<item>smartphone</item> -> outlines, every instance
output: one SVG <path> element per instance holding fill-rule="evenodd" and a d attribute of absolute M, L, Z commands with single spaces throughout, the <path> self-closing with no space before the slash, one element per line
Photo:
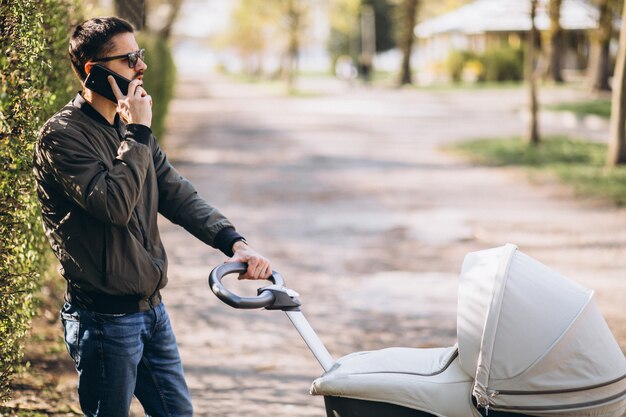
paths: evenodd
<path fill-rule="evenodd" d="M 99 64 L 94 64 L 85 81 L 85 86 L 89 89 L 99 94 L 116 103 L 117 101 L 110 84 L 107 78 L 109 75 L 113 76 L 119 88 L 123 95 L 127 95 L 130 80 L 118 74 Z"/>

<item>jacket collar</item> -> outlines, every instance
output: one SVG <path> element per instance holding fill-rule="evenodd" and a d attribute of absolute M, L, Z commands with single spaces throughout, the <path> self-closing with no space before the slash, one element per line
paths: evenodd
<path fill-rule="evenodd" d="M 73 106 L 81 110 L 82 112 L 93 120 L 108 127 L 112 127 L 114 128 L 123 135 L 125 130 L 124 125 L 120 118 L 118 114 L 116 114 L 113 125 L 111 124 L 95 109 L 86 101 L 80 92 L 78 92 L 72 103 Z"/>

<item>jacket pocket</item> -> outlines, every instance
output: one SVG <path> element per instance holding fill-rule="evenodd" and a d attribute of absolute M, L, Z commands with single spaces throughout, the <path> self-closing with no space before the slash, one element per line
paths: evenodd
<path fill-rule="evenodd" d="M 108 232 L 107 227 L 103 224 L 102 239 L 102 265 L 101 269 L 103 276 L 104 281 L 108 275 L 109 270 L 108 261 L 108 237 L 107 239 Z"/>
<path fill-rule="evenodd" d="M 127 227 L 111 227 L 107 242 L 107 276 L 102 284 L 103 292 L 113 295 L 133 295 L 143 299 L 151 295 L 161 279 L 162 274 L 151 253 L 144 248 L 144 243 L 136 238 Z"/>

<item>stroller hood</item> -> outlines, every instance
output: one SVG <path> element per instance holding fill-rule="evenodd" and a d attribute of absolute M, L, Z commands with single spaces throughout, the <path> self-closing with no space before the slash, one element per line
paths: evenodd
<path fill-rule="evenodd" d="M 502 247 L 471 253 L 466 256 L 462 268 L 458 302 L 458 320 L 457 327 L 460 365 L 467 373 L 475 376 L 473 394 L 479 405 L 496 409 L 531 413 L 535 415 L 567 415 L 620 416 L 626 406 L 626 359 L 595 304 L 593 293 L 519 251 L 516 246 L 508 244 Z"/>

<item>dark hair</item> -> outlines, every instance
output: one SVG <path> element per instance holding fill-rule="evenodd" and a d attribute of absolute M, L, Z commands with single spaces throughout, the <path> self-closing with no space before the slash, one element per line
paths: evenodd
<path fill-rule="evenodd" d="M 83 81 L 87 75 L 83 67 L 89 60 L 105 56 L 115 47 L 110 40 L 116 35 L 130 32 L 134 32 L 132 25 L 127 21 L 117 17 L 104 17 L 100 18 L 93 18 L 85 21 L 76 26 L 69 42 L 69 53 L 73 69 Z"/>

